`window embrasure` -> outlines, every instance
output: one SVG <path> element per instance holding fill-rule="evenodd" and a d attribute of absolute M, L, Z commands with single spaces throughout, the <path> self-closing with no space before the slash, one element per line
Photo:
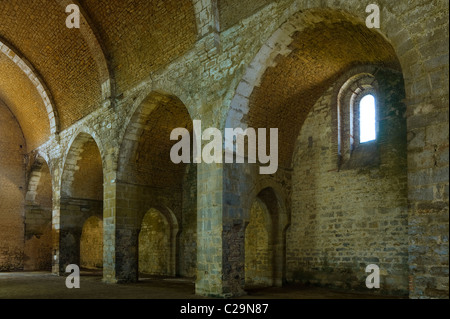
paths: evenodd
<path fill-rule="evenodd" d="M 378 85 L 376 81 L 375 76 L 369 73 L 361 73 L 349 78 L 341 88 L 338 94 L 337 112 L 338 120 L 337 118 L 338 127 L 337 134 L 339 160 L 341 165 L 349 161 L 356 151 L 368 151 L 372 152 L 376 149 L 374 146 L 378 136 Z"/>

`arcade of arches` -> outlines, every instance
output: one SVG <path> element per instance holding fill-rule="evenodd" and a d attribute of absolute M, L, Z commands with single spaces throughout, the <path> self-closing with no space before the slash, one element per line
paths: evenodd
<path fill-rule="evenodd" d="M 448 92 L 448 0 L 378 1 L 381 11 L 381 29 L 367 29 L 365 1 L 243 0 L 157 0 L 147 1 L 67 0 L 0 1 L 0 272 L 44 271 L 63 276 L 68 263 L 102 273 L 105 284 L 136 283 L 142 275 L 194 278 L 196 293 L 201 296 L 238 297 L 251 287 L 281 287 L 292 282 L 367 292 L 365 267 L 373 263 L 380 267 L 382 289 L 370 293 L 418 298 L 448 298 L 449 136 Z M 279 168 L 274 175 L 259 175 L 259 164 L 173 164 L 170 158 L 172 129 L 184 128 L 193 133 L 193 120 L 201 120 L 203 127 L 230 128 L 279 128 Z M 359 102 L 370 93 L 376 99 L 376 140 L 360 142 Z M 67 29 L 65 8 L 70 2 L 80 6 L 81 29 Z"/>

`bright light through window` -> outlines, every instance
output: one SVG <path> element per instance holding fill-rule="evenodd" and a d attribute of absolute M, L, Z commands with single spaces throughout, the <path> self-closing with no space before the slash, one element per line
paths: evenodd
<path fill-rule="evenodd" d="M 373 95 L 367 95 L 360 101 L 360 143 L 365 143 L 376 140 L 376 112 L 375 99 Z"/>

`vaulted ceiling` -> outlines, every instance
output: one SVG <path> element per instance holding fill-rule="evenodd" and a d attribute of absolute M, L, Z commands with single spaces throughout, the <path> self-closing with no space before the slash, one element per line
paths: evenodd
<path fill-rule="evenodd" d="M 282 128 L 279 132 L 279 149 L 280 165 L 286 168 L 290 167 L 294 146 L 301 127 L 315 103 L 338 78 L 352 67 L 369 64 L 400 70 L 401 68 L 395 52 L 390 43 L 386 41 L 384 37 L 362 24 L 325 16 L 323 21 L 294 34 L 290 48 L 292 52 L 286 56 L 279 56 L 275 67 L 269 67 L 264 74 L 260 85 L 255 88 L 250 98 L 250 111 L 248 115 L 248 122 L 250 127 L 259 128 Z M 335 21 L 331 23 L 326 21 Z"/>
<path fill-rule="evenodd" d="M 102 85 L 109 75 L 115 75 L 117 92 L 122 92 L 149 76 L 151 72 L 163 66 L 184 53 L 193 46 L 197 35 L 195 14 L 192 1 L 166 0 L 141 1 L 129 0 L 120 1 L 92 0 L 71 1 L 63 0 L 6 0 L 0 2 L 0 98 L 9 108 L 16 117 L 23 130 L 29 151 L 34 149 L 47 140 L 51 133 L 53 127 L 64 130 L 99 107 L 102 99 Z M 66 6 L 72 2 L 80 6 L 82 17 L 81 29 L 67 29 L 66 24 Z"/>
<path fill-rule="evenodd" d="M 124 92 L 146 78 L 154 71 L 169 63 L 189 50 L 197 39 L 196 20 L 193 0 L 124 0 L 120 1 L 98 0 L 5 0 L 0 2 L 0 98 L 17 118 L 26 139 L 28 151 L 34 149 L 47 140 L 53 130 L 64 130 L 99 107 L 102 100 L 102 84 L 110 77 L 114 78 L 116 93 Z M 381 35 L 357 24 L 343 21 L 331 25 L 323 22 L 294 36 L 291 55 L 280 58 L 276 67 L 268 69 L 263 77 L 261 85 L 255 89 L 250 99 L 249 124 L 254 127 L 284 127 L 280 141 L 291 146 L 301 125 L 313 104 L 341 73 L 355 64 L 379 63 L 392 67 L 399 67 L 394 51 Z M 217 0 L 216 5 L 221 30 L 226 29 L 265 6 L 273 2 L 268 0 Z M 80 29 L 68 29 L 65 25 L 67 14 L 64 9 L 72 2 L 81 7 L 82 21 Z M 288 163 L 293 149 L 287 145 L 280 155 L 283 162 Z"/>

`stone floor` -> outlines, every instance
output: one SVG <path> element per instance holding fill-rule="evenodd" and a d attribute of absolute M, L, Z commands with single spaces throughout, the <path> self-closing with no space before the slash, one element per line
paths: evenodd
<path fill-rule="evenodd" d="M 194 282 L 190 279 L 166 278 L 147 277 L 134 284 L 113 285 L 103 284 L 101 274 L 93 272 L 81 272 L 81 289 L 67 289 L 65 285 L 65 277 L 59 277 L 49 273 L 37 272 L 22 272 L 20 273 L 0 273 L 0 299 L 188 299 L 205 299 L 194 294 Z M 346 292 L 322 288 L 295 286 L 289 286 L 281 288 L 250 289 L 247 296 L 238 299 L 251 299 L 399 299 L 403 297 L 385 297 L 353 292 Z"/>

